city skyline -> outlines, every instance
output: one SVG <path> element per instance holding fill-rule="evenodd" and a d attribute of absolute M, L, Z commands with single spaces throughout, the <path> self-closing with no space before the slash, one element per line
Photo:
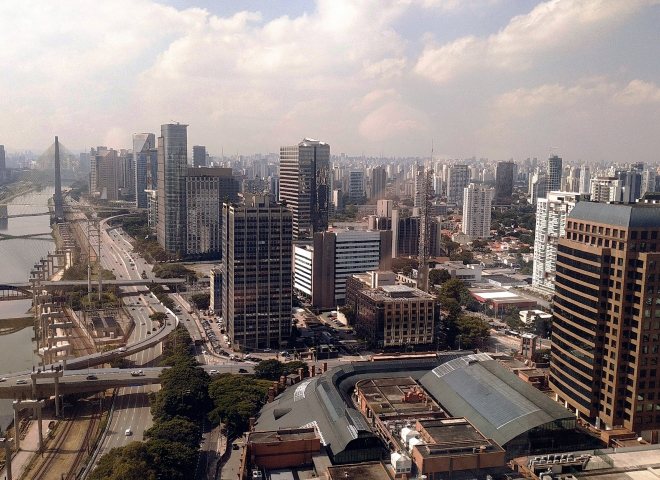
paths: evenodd
<path fill-rule="evenodd" d="M 0 87 L 11 94 L 3 96 L 2 142 L 8 151 L 42 148 L 56 131 L 70 149 L 84 151 L 97 144 L 130 149 L 132 133 L 155 131 L 161 124 L 177 120 L 190 125 L 190 145 L 206 145 L 210 154 L 276 152 L 285 139 L 309 136 L 326 140 L 337 154 L 377 156 L 429 156 L 433 141 L 436 158 L 488 157 L 494 159 L 538 157 L 559 153 L 567 162 L 633 159 L 652 162 L 660 143 L 652 128 L 660 122 L 660 71 L 653 60 L 658 55 L 660 8 L 657 1 L 559 0 L 529 3 L 492 0 L 399 2 L 297 1 L 281 6 L 266 2 L 150 1 L 96 4 L 65 2 L 54 5 L 7 2 L 0 11 L 8 21 L 0 36 L 10 48 L 3 52 L 4 73 Z"/>

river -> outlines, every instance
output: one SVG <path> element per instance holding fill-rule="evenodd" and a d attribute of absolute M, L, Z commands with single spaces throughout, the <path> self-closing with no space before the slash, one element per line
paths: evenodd
<path fill-rule="evenodd" d="M 0 282 L 14 283 L 27 281 L 31 270 L 35 262 L 55 250 L 55 243 L 51 237 L 41 237 L 45 239 L 0 239 Z M 33 326 L 26 323 L 24 327 L 19 329 L 12 329 L 10 333 L 2 332 L 3 326 L 0 319 L 0 375 L 30 369 L 38 364 L 39 359 L 34 351 L 35 345 L 32 340 L 34 333 Z M 0 234 L 19 235 L 50 232 L 50 220 L 48 215 L 39 216 L 12 218 L 0 221 Z M 47 188 L 39 192 L 34 192 L 19 196 L 10 201 L 7 208 L 9 215 L 46 212 L 48 200 L 53 194 L 53 188 Z M 13 318 L 25 316 L 32 302 L 24 299 L 15 301 L 0 301 L 0 318 Z M 13 417 L 11 401 L 0 400 L 0 427 L 4 430 Z"/>

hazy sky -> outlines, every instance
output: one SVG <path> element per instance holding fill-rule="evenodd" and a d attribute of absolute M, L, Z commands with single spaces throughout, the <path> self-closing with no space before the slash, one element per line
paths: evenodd
<path fill-rule="evenodd" d="M 98 144 L 129 149 L 133 132 L 159 132 L 160 124 L 175 121 L 189 124 L 189 144 L 207 144 L 210 154 L 273 152 L 308 135 L 329 142 L 333 153 L 428 156 L 433 139 L 436 156 L 506 158 L 545 157 L 553 150 L 568 160 L 657 161 L 660 157 L 660 0 L 329 0 L 224 0 L 103 0 L 0 0 L 0 142 L 10 150 L 47 148 L 56 133 L 69 149 L 82 150 Z"/>

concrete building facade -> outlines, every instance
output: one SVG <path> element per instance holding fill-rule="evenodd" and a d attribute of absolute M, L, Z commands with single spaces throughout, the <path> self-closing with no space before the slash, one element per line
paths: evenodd
<path fill-rule="evenodd" d="M 151 133 L 138 133 L 133 135 L 133 160 L 135 171 L 135 199 L 137 208 L 148 208 L 148 202 L 146 190 L 155 190 L 157 187 L 157 152 L 155 134 Z"/>
<path fill-rule="evenodd" d="M 447 202 L 451 204 L 456 204 L 459 208 L 463 208 L 464 196 L 464 190 L 470 182 L 470 173 L 467 165 L 450 165 L 447 171 Z"/>
<path fill-rule="evenodd" d="M 224 203 L 223 208 L 223 247 L 222 309 L 230 341 L 234 347 L 242 350 L 251 349 L 277 348 L 288 340 L 291 328 L 292 282 L 292 215 L 290 211 L 267 196 L 245 195 L 242 204 Z"/>
<path fill-rule="evenodd" d="M 193 148 L 193 166 L 196 168 L 203 167 L 207 167 L 207 154 L 206 147 L 201 145 L 194 145 Z"/>
<path fill-rule="evenodd" d="M 559 239 L 564 235 L 567 216 L 581 198 L 580 194 L 568 192 L 549 192 L 546 198 L 542 198 L 537 200 L 533 272 L 532 283 L 534 287 L 550 291 L 554 291 L 555 275 L 555 266 Z"/>
<path fill-rule="evenodd" d="M 563 161 L 562 158 L 556 155 L 553 155 L 549 157 L 547 165 L 547 191 L 560 191 L 562 186 Z"/>
<path fill-rule="evenodd" d="M 495 204 L 504 205 L 510 204 L 512 200 L 514 177 L 515 163 L 511 161 L 507 161 L 505 162 L 498 162 L 496 168 L 496 175 L 495 196 L 494 200 Z"/>
<path fill-rule="evenodd" d="M 297 245 L 294 250 L 294 288 L 300 293 L 310 298 L 313 307 L 320 309 L 332 309 L 346 301 L 346 279 L 351 275 L 377 269 L 391 269 L 392 231 L 369 231 L 335 230 L 316 233 L 312 243 L 308 245 Z"/>
<path fill-rule="evenodd" d="M 462 231 L 471 238 L 487 238 L 490 236 L 491 216 L 491 205 L 494 189 L 478 184 L 472 183 L 464 189 Z"/>

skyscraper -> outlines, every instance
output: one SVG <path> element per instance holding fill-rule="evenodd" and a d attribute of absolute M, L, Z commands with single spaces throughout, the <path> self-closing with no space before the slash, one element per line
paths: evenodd
<path fill-rule="evenodd" d="M 567 216 L 580 199 L 580 194 L 565 192 L 549 192 L 546 198 L 537 199 L 535 236 L 534 247 L 534 256 L 532 286 L 553 292 L 555 279 L 555 267 L 558 241 L 564 234 Z"/>
<path fill-rule="evenodd" d="M 185 192 L 187 167 L 187 125 L 177 123 L 161 125 L 161 135 L 158 139 L 158 165 L 157 192 L 158 210 L 157 237 L 159 243 L 167 253 L 185 255 L 186 225 L 186 197 Z"/>
<path fill-rule="evenodd" d="M 639 199 L 642 195 L 643 164 L 639 165 L 634 165 L 629 168 L 631 169 L 623 169 L 615 171 L 615 175 L 620 181 L 621 188 L 619 201 L 626 203 L 633 203 Z"/>
<path fill-rule="evenodd" d="M 365 192 L 364 185 L 364 170 L 353 170 L 349 172 L 348 187 L 348 193 L 350 201 L 356 203 L 362 201 L 364 197 Z"/>
<path fill-rule="evenodd" d="M 330 148 L 328 144 L 314 139 L 306 138 L 297 145 L 281 147 L 279 173 L 280 181 L 279 200 L 286 203 L 286 207 L 292 212 L 293 234 L 295 239 L 310 238 L 314 232 L 324 231 L 328 225 L 330 186 Z"/>
<path fill-rule="evenodd" d="M 197 168 L 198 167 L 202 167 L 207 166 L 207 154 L 205 146 L 195 145 L 193 148 L 193 166 Z"/>
<path fill-rule="evenodd" d="M 447 203 L 452 204 L 456 204 L 460 209 L 463 206 L 464 190 L 468 185 L 470 181 L 470 173 L 467 165 L 453 165 L 448 168 L 447 175 Z"/>
<path fill-rule="evenodd" d="M 0 170 L 5 170 L 6 168 L 6 163 L 5 150 L 4 145 L 0 145 Z"/>
<path fill-rule="evenodd" d="M 146 190 L 151 190 L 156 188 L 153 172 L 157 170 L 157 151 L 155 143 L 155 135 L 152 133 L 141 133 L 133 135 L 133 154 L 135 173 L 135 199 L 137 208 L 146 208 L 148 207 Z"/>
<path fill-rule="evenodd" d="M 558 399 L 582 418 L 605 429 L 620 425 L 651 441 L 657 442 L 657 433 L 660 428 L 660 382 L 657 378 L 660 325 L 660 254 L 658 249 L 660 237 L 660 204 L 642 203 L 625 205 L 579 202 L 570 213 L 566 225 L 565 237 L 559 240 L 556 265 L 556 282 L 554 295 L 550 384 Z"/>
<path fill-rule="evenodd" d="M 118 151 L 101 146 L 91 150 L 90 181 L 90 193 L 97 196 L 101 199 L 111 201 L 116 201 L 119 197 L 119 189 L 120 165 Z"/>
<path fill-rule="evenodd" d="M 384 167 L 380 166 L 372 168 L 371 175 L 371 196 L 373 199 L 380 200 L 385 197 L 385 191 L 387 180 L 387 173 Z"/>
<path fill-rule="evenodd" d="M 590 189 L 591 195 L 591 200 L 594 202 L 608 203 L 609 202 L 618 202 L 621 197 L 621 181 L 615 177 L 596 177 L 591 179 Z"/>
<path fill-rule="evenodd" d="M 276 203 L 268 196 L 246 195 L 242 204 L 224 203 L 223 208 L 223 227 L 222 246 L 223 250 L 222 309 L 231 344 L 238 349 L 276 348 L 289 338 L 291 326 L 292 284 L 292 213 L 283 206 Z"/>
<path fill-rule="evenodd" d="M 480 184 L 470 183 L 464 190 L 462 229 L 463 233 L 474 239 L 479 238 L 487 238 L 490 236 L 491 216 L 491 206 L 494 189 Z"/>
<path fill-rule="evenodd" d="M 221 251 L 222 213 L 222 203 L 227 202 L 236 202 L 238 198 L 239 183 L 232 175 L 232 168 L 188 168 L 186 178 L 186 255 L 206 255 L 211 254 L 220 256 Z"/>
<path fill-rule="evenodd" d="M 586 165 L 583 165 L 580 170 L 580 178 L 579 193 L 586 194 L 591 192 L 591 174 L 590 167 Z"/>
<path fill-rule="evenodd" d="M 563 169 L 562 164 L 562 158 L 556 155 L 554 155 L 549 157 L 547 167 L 547 191 L 557 191 L 561 190 L 562 180 L 562 173 Z"/>
<path fill-rule="evenodd" d="M 511 203 L 513 190 L 514 176 L 515 163 L 511 161 L 497 162 L 496 173 L 495 198 L 495 203 L 501 205 L 506 205 Z"/>

